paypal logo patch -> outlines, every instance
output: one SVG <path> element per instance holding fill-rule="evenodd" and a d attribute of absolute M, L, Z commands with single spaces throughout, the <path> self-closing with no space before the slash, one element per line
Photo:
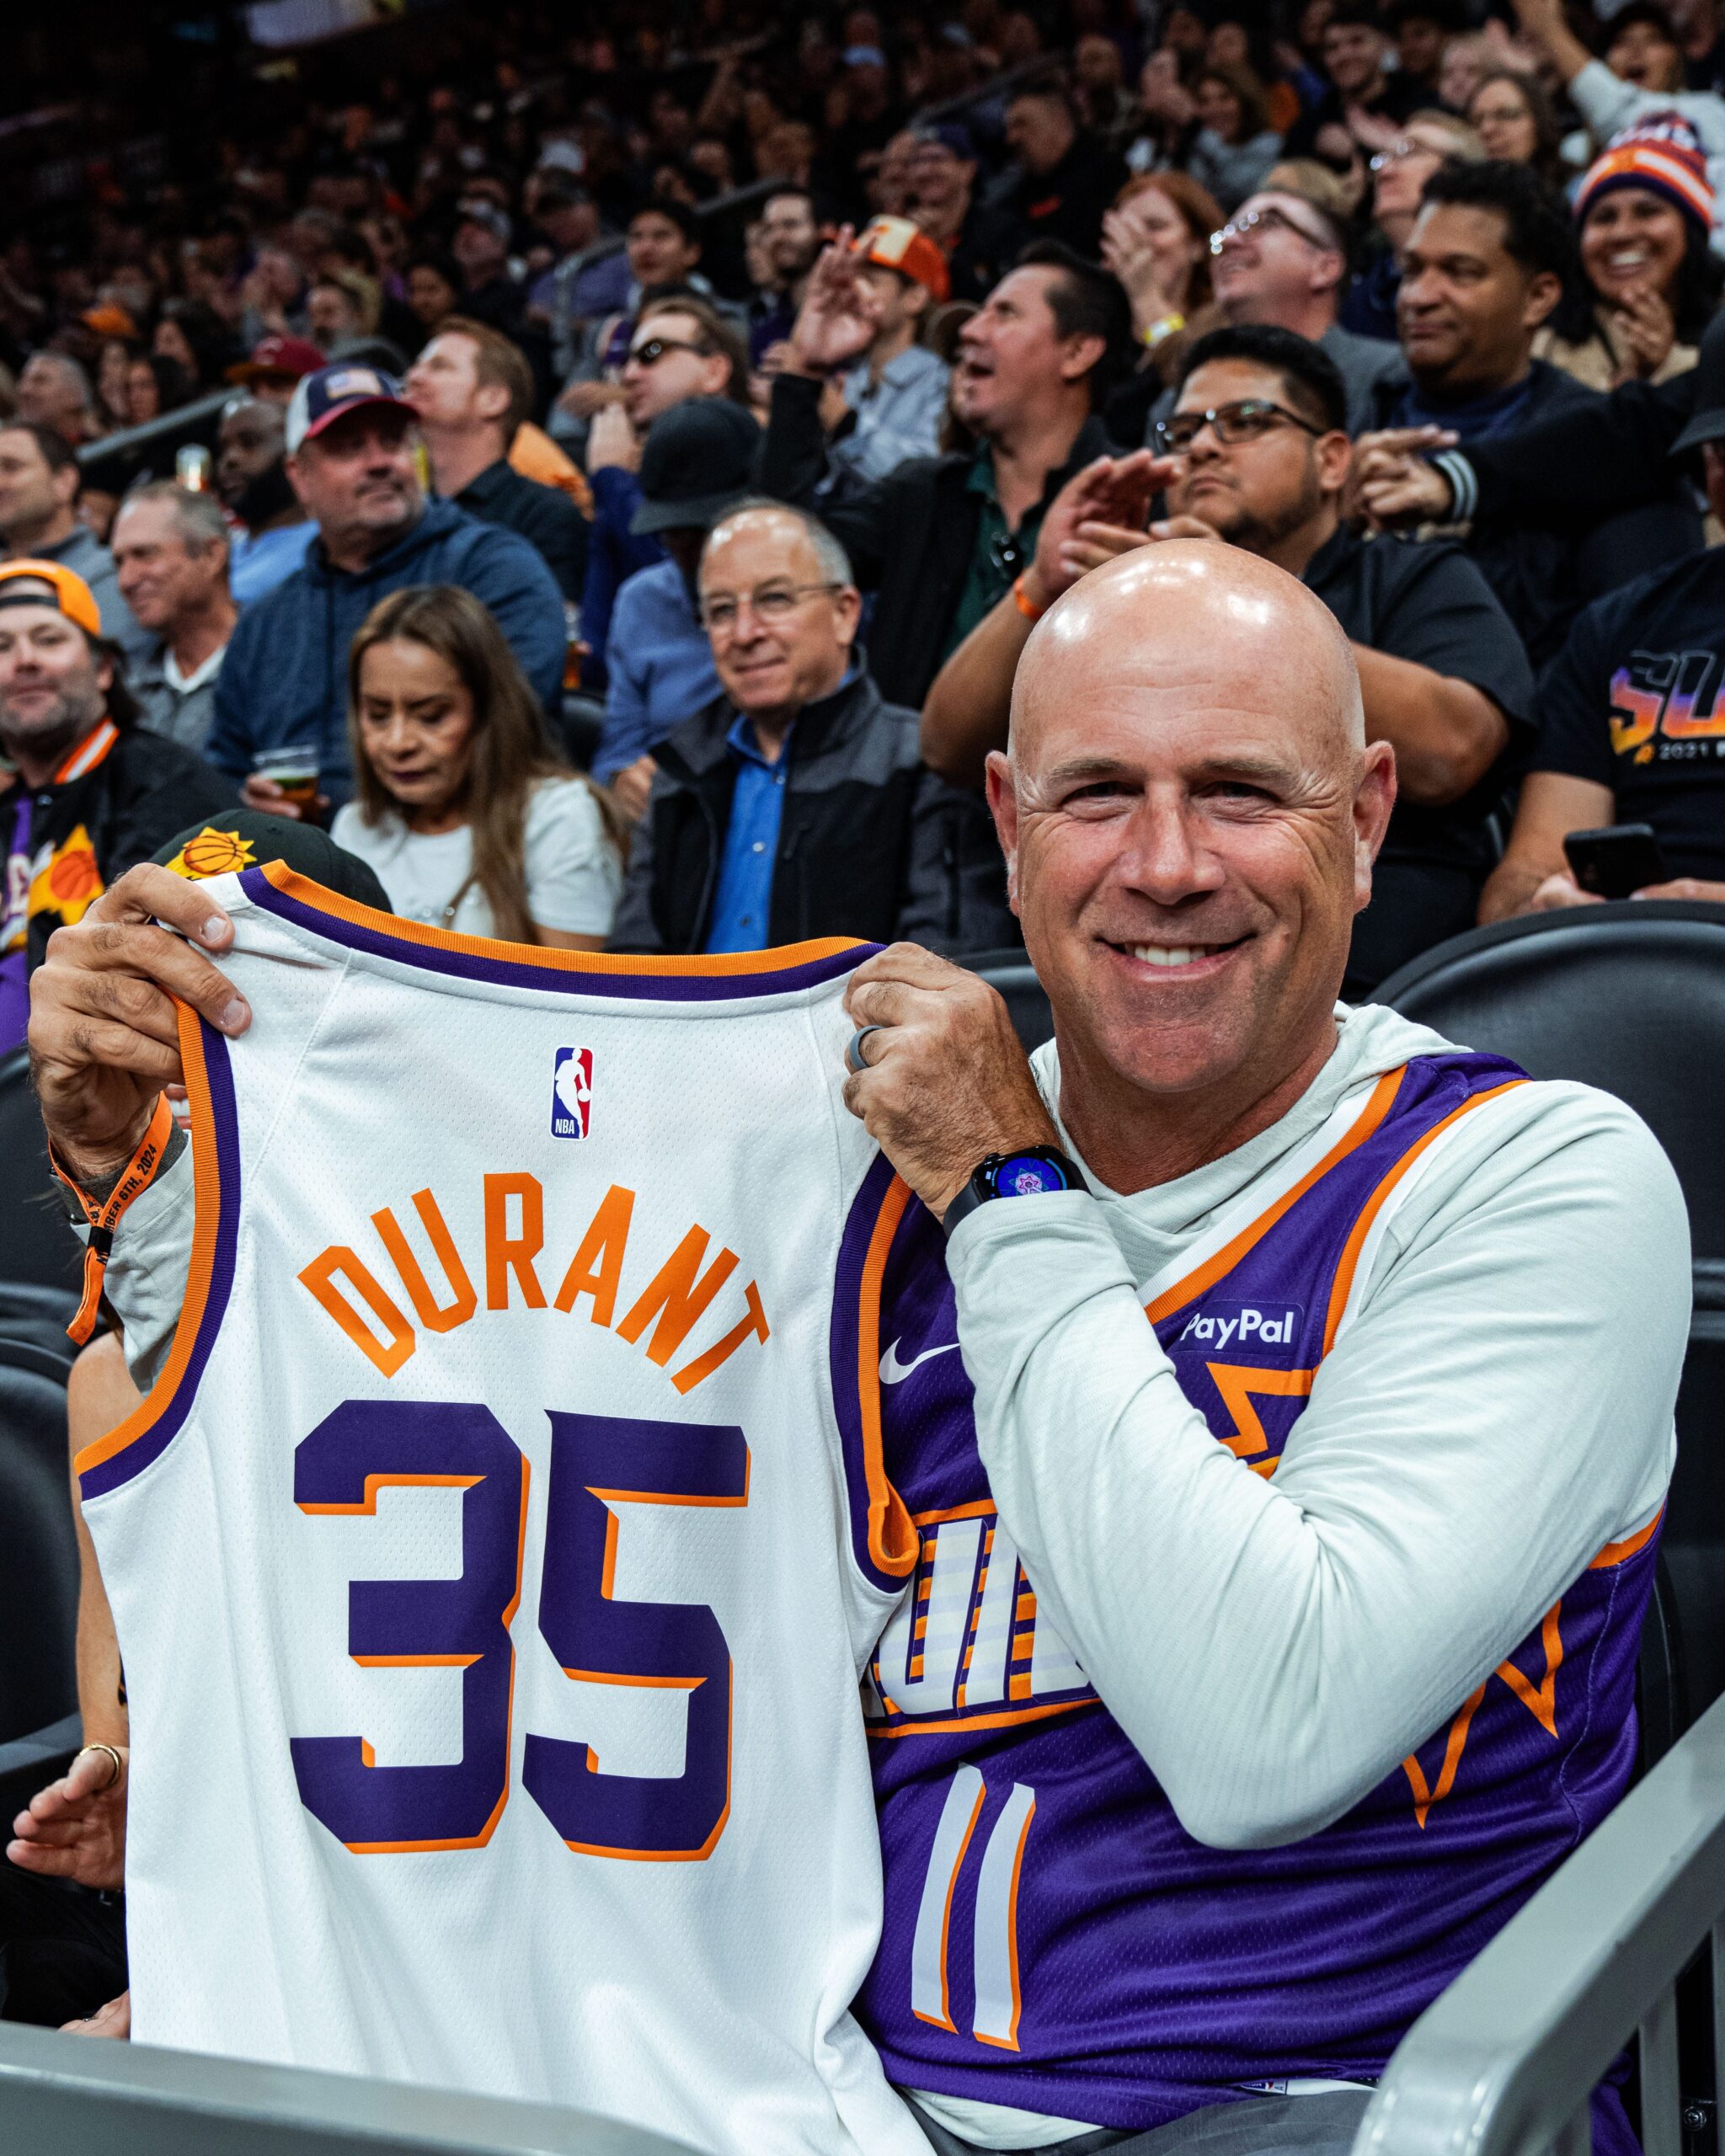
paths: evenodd
<path fill-rule="evenodd" d="M 1214 1302 L 1189 1320 L 1174 1344 L 1178 1347 L 1189 1342 L 1209 1348 L 1289 1348 L 1295 1343 L 1304 1313 L 1300 1305 L 1236 1302 Z"/>

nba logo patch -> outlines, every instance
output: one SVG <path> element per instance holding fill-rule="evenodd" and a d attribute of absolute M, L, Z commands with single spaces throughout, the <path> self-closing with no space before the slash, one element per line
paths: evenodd
<path fill-rule="evenodd" d="M 555 1138 L 580 1139 L 589 1136 L 592 1080 L 592 1054 L 588 1049 L 565 1046 L 555 1051 L 551 1132 Z"/>

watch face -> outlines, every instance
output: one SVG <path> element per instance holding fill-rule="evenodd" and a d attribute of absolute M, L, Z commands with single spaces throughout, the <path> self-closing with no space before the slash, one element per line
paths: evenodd
<path fill-rule="evenodd" d="M 1070 1187 L 1065 1176 L 1055 1163 L 1033 1154 L 1008 1156 L 1001 1161 L 994 1179 L 996 1191 L 1002 1197 L 1063 1191 Z"/>

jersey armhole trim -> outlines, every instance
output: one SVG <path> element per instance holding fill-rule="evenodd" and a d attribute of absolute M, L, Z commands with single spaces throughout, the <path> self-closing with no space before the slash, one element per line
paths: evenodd
<path fill-rule="evenodd" d="M 466 935 L 377 911 L 329 890 L 277 861 L 243 872 L 239 881 L 249 896 L 270 913 L 339 945 L 446 975 L 502 985 L 665 1001 L 713 1001 L 806 990 L 850 972 L 878 947 L 856 939 L 827 938 L 742 953 L 672 957 L 566 951 Z"/>
<path fill-rule="evenodd" d="M 192 1113 L 192 1145 L 195 1181 L 195 1229 L 186 1293 L 166 1366 L 142 1406 L 115 1428 L 77 1454 L 73 1462 L 83 1501 L 98 1497 L 133 1479 L 160 1457 L 184 1424 L 225 1312 L 232 1283 L 239 1200 L 239 1170 L 232 1082 L 225 1041 L 184 1003 L 179 1011 L 179 1046 Z"/>
<path fill-rule="evenodd" d="M 921 1540 L 908 1509 L 886 1471 L 881 1413 L 879 1329 L 882 1285 L 894 1240 L 911 1201 L 911 1192 L 884 1156 L 879 1156 L 864 1178 L 847 1219 L 841 1246 L 834 1297 L 830 1348 L 832 1394 L 841 1434 L 854 1560 L 865 1579 L 876 1588 L 895 1593 L 916 1568 Z"/>

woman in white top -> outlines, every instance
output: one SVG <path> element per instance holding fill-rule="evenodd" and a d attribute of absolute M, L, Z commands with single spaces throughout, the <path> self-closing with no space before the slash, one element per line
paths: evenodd
<path fill-rule="evenodd" d="M 336 814 L 331 836 L 373 867 L 399 915 L 467 934 L 570 949 L 603 948 L 622 884 L 620 828 L 603 796 L 562 763 L 547 737 L 536 698 L 494 618 L 480 600 L 457 587 L 432 586 L 400 590 L 377 605 L 355 636 L 349 655 L 350 731 L 356 797 Z"/>

